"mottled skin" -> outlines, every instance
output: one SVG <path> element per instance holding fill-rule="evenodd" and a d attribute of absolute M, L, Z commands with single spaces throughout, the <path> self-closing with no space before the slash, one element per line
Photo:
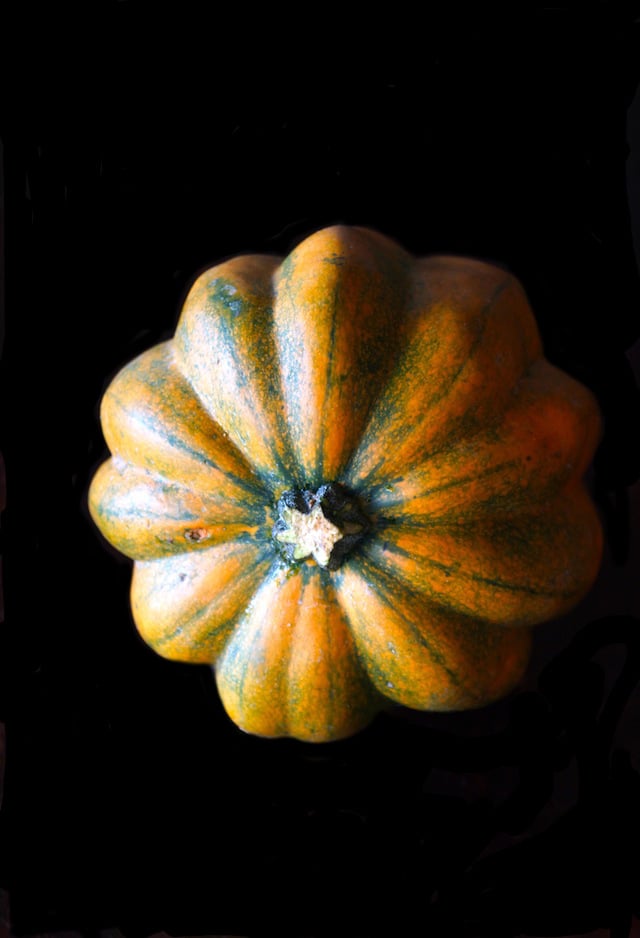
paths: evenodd
<path fill-rule="evenodd" d="M 189 292 L 173 339 L 147 351 L 119 372 L 103 398 L 101 418 L 111 457 L 97 472 L 90 490 L 91 515 L 106 538 L 133 561 L 132 612 L 143 639 L 166 658 L 213 664 L 222 700 L 231 718 L 247 733 L 323 741 L 349 736 L 392 701 L 416 709 L 457 709 L 482 706 L 510 692 L 528 667 L 532 625 L 564 614 L 586 594 L 598 572 L 602 546 L 601 526 L 583 479 L 600 437 L 600 417 L 592 393 L 545 360 L 533 314 L 518 282 L 502 269 L 468 258 L 437 256 L 417 260 L 382 235 L 363 229 L 333 226 L 306 238 L 287 258 L 240 256 L 203 272 Z M 324 568 L 311 557 L 289 564 L 273 536 L 277 501 L 293 490 L 312 490 L 337 482 L 355 495 L 368 520 L 366 533 L 336 569 Z"/>

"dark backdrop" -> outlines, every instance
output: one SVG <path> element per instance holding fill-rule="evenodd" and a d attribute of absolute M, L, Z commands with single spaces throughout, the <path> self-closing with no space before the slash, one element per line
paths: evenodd
<path fill-rule="evenodd" d="M 630 212 L 640 240 L 640 127 L 638 27 L 626 4 L 594 4 L 578 16 L 565 6 L 532 8 L 521 16 L 463 11 L 378 26 L 373 39 L 356 16 L 347 34 L 343 12 L 310 10 L 308 22 L 283 16 L 209 23 L 165 7 L 161 45 L 150 28 L 150 14 L 132 2 L 97 5 L 72 40 L 43 46 L 18 66 L 3 125 L 7 316 L 1 375 L 3 448 L 9 500 L 2 520 L 7 638 L 3 707 L 8 731 L 0 886 L 9 889 L 15 933 L 120 928 L 128 938 L 164 929 L 172 934 L 509 936 L 566 935 L 606 926 L 622 937 L 640 910 L 640 650 L 637 482 L 640 475 L 640 404 L 631 362 L 638 359 L 640 294 Z M 418 253 L 455 252 L 496 260 L 519 276 L 534 306 L 549 358 L 593 389 L 605 416 L 605 433 L 591 478 L 607 533 L 603 573 L 591 596 L 569 617 L 538 629 L 532 670 L 519 690 L 500 704 L 466 715 L 387 714 L 352 740 L 318 746 L 245 737 L 225 718 L 209 670 L 165 662 L 140 643 L 128 608 L 129 564 L 109 549 L 87 518 L 87 485 L 106 452 L 97 414 L 101 393 L 120 366 L 173 331 L 184 293 L 198 269 L 241 251 L 287 253 L 304 235 L 334 222 L 372 226 Z"/>

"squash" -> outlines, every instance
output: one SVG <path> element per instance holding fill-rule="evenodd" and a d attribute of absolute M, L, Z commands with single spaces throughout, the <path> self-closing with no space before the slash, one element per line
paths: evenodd
<path fill-rule="evenodd" d="M 111 456 L 96 472 L 88 492 L 91 516 L 106 539 L 134 562 L 130 606 L 143 641 L 168 659 L 213 665 L 221 701 L 231 719 L 247 733 L 322 742 L 350 736 L 390 704 L 431 711 L 482 707 L 512 692 L 528 667 L 533 625 L 565 614 L 587 593 L 598 572 L 602 547 L 601 524 L 583 479 L 602 432 L 598 408 L 591 392 L 545 359 L 534 315 L 519 281 L 499 266 L 460 256 L 415 257 L 373 230 L 338 225 L 312 233 L 286 257 L 241 255 L 204 271 L 189 290 L 173 338 L 150 349 L 119 371 L 102 398 L 101 422 Z"/>

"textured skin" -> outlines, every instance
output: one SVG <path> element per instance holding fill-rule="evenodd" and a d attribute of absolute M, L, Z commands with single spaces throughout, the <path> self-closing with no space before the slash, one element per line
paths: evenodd
<path fill-rule="evenodd" d="M 520 681 L 529 660 L 532 625 L 565 613 L 586 594 L 598 572 L 603 543 L 598 515 L 582 481 L 601 434 L 598 409 L 591 393 L 545 360 L 533 314 L 518 282 L 504 270 L 475 260 L 443 256 L 415 259 L 390 240 L 366 229 L 333 227 L 307 237 L 286 259 L 245 255 L 210 268 L 192 284 L 173 339 L 146 352 L 118 373 L 102 401 L 101 422 L 112 457 L 97 471 L 89 491 L 90 512 L 106 539 L 135 562 L 131 594 L 134 620 L 145 641 L 164 657 L 214 665 L 221 699 L 231 718 L 246 732 L 321 742 L 348 736 L 367 724 L 390 701 L 421 710 L 480 707 L 508 693 Z M 371 522 L 371 530 L 335 572 L 321 568 L 310 559 L 289 567 L 272 541 L 275 505 L 285 490 L 314 488 L 335 481 L 354 491 Z"/>

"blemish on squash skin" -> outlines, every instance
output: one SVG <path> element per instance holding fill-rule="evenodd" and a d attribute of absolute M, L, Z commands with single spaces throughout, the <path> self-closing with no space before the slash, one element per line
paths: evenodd
<path fill-rule="evenodd" d="M 335 254 L 324 258 L 325 263 L 331 264 L 337 266 L 342 266 L 346 263 L 346 259 L 344 255 Z"/>

